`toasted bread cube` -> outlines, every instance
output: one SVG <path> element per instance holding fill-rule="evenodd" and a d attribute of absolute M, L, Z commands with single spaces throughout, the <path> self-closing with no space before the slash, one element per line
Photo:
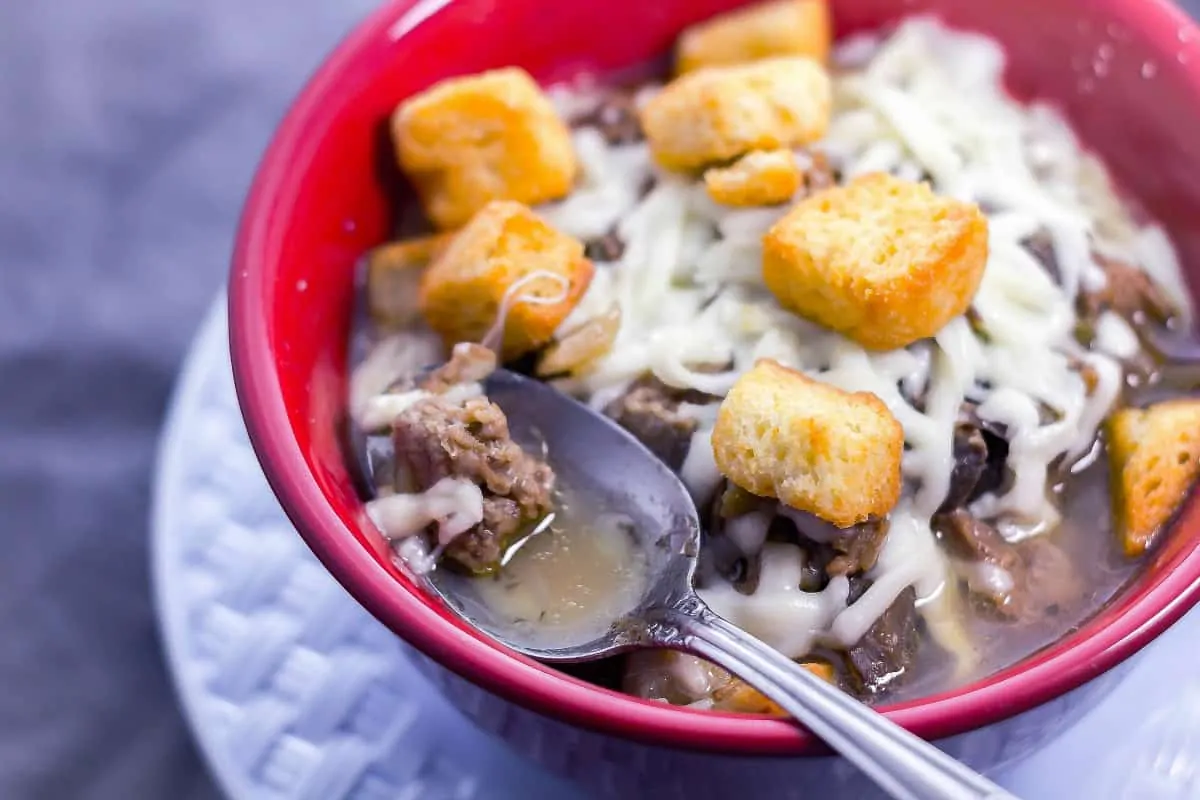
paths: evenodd
<path fill-rule="evenodd" d="M 708 165 L 727 162 L 756 149 L 788 148 L 808 144 L 824 136 L 830 118 L 831 92 L 829 76 L 820 64 L 804 57 L 780 57 L 744 65 L 707 67 L 675 79 L 644 105 L 639 115 L 653 156 L 664 168 L 691 172 Z"/>
<path fill-rule="evenodd" d="M 773 0 L 724 13 L 685 29 L 678 41 L 676 56 L 676 74 L 682 74 L 702 67 L 750 62 L 777 56 L 805 56 L 824 63 L 829 55 L 832 35 L 829 11 L 826 0 Z"/>
<path fill-rule="evenodd" d="M 1158 403 L 1145 409 L 1127 408 L 1115 412 L 1108 420 L 1109 450 L 1113 489 L 1114 515 L 1125 554 L 1131 557 L 1139 556 L 1152 546 L 1163 528 L 1184 500 L 1200 472 L 1200 399 L 1184 398 Z"/>
<path fill-rule="evenodd" d="M 712 695 L 714 709 L 749 714 L 759 714 L 775 716 L 789 716 L 787 712 L 775 702 L 741 679 L 731 676 L 729 682 L 715 689 Z M 837 677 L 832 665 L 824 661 L 799 662 L 800 666 L 826 682 L 837 685 Z"/>
<path fill-rule="evenodd" d="M 938 196 L 928 186 L 877 173 L 859 177 L 846 186 L 832 188 L 801 201 L 764 236 L 763 279 L 783 307 L 845 335 L 865 347 L 880 350 L 896 349 L 935 334 L 949 321 L 967 310 L 982 278 L 988 254 L 987 220 L 976 205 Z"/>
<path fill-rule="evenodd" d="M 452 240 L 422 275 L 419 294 L 420 309 L 431 328 L 442 336 L 447 344 L 482 340 L 495 325 L 503 308 L 507 308 L 501 355 L 506 361 L 538 348 L 550 341 L 554 332 L 583 295 L 593 275 L 593 264 L 583 256 L 583 243 L 556 230 L 521 203 L 495 200 L 479 212 Z M 540 298 L 542 302 L 527 302 L 526 298 Z"/>
<path fill-rule="evenodd" d="M 901 488 L 901 463 L 904 435 L 901 425 L 877 396 L 869 393 L 848 393 L 765 359 L 740 377 L 722 403 L 712 435 L 713 456 L 721 473 L 738 486 L 756 495 L 776 498 L 792 508 L 814 514 L 841 528 L 887 514 L 899 499 Z"/>
<path fill-rule="evenodd" d="M 717 203 L 733 206 L 757 206 L 778 204 L 788 201 L 801 186 L 802 174 L 791 151 L 786 149 L 766 150 L 755 150 L 743 156 L 731 166 L 724 168 L 711 168 L 704 173 L 704 182 L 709 196 Z"/>
<path fill-rule="evenodd" d="M 546 96 L 524 69 L 506 68 L 471 76 L 448 79 L 403 102 L 392 116 L 392 130 L 399 164 L 415 186 L 428 217 L 437 226 L 447 230 L 464 224 L 491 200 L 502 199 L 533 205 L 563 197 L 570 192 L 578 169 L 570 132 Z"/>

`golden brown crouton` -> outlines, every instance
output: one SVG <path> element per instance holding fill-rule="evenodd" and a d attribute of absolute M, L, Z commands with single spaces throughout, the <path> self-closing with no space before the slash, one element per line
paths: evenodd
<path fill-rule="evenodd" d="M 491 200 L 506 199 L 532 205 L 560 198 L 571 191 L 578 167 L 569 131 L 543 92 L 523 69 L 507 68 L 471 76 L 448 79 L 402 103 L 392 116 L 392 131 L 400 166 L 414 183 L 429 219 L 443 229 L 460 226 Z"/>
<path fill-rule="evenodd" d="M 765 359 L 741 376 L 722 402 L 712 436 L 713 453 L 720 472 L 737 485 L 756 495 L 776 498 L 792 508 L 814 514 L 842 528 L 887 514 L 900 498 L 903 428 L 880 399 L 871 393 L 848 393 Z"/>
<path fill-rule="evenodd" d="M 1116 526 L 1127 556 L 1136 557 L 1148 550 L 1185 497 L 1200 472 L 1200 399 L 1185 398 L 1158 403 L 1145 409 L 1127 408 L 1115 412 L 1107 422 Z"/>
<path fill-rule="evenodd" d="M 583 243 L 557 231 L 521 203 L 495 200 L 479 212 L 455 237 L 422 276 L 419 295 L 420 308 L 431 328 L 442 335 L 448 345 L 464 341 L 480 341 L 494 326 L 503 303 L 508 306 L 501 356 L 508 360 L 546 344 L 585 291 L 593 275 L 593 265 L 583 255 Z M 542 298 L 543 302 L 531 302 L 522 298 Z"/>
<path fill-rule="evenodd" d="M 682 74 L 701 67 L 749 62 L 776 56 L 805 56 L 824 63 L 829 55 L 831 39 L 830 17 L 826 0 L 774 0 L 731 11 L 685 29 L 679 38 L 676 57 L 676 73 Z"/>
<path fill-rule="evenodd" d="M 688 171 L 733 159 L 753 150 L 795 147 L 815 141 L 824 134 L 830 117 L 831 92 L 829 77 L 822 65 L 804 57 L 784 57 L 764 60 L 745 65 L 706 67 L 675 79 L 644 105 L 639 115 L 654 158 L 665 168 Z"/>
<path fill-rule="evenodd" d="M 422 269 L 448 245 L 455 234 L 448 232 L 384 244 L 371 250 L 366 256 L 367 270 L 367 302 L 369 311 L 375 320 L 386 325 L 404 326 L 410 324 L 419 317 L 417 294 Z"/>
<path fill-rule="evenodd" d="M 951 319 L 965 312 L 979 286 L 988 255 L 987 220 L 976 205 L 938 196 L 925 184 L 907 182 L 885 174 L 870 174 L 802 200 L 764 236 L 763 279 L 783 307 L 843 334 L 869 349 L 896 349 L 935 334 Z"/>
<path fill-rule="evenodd" d="M 704 173 L 704 180 L 708 194 L 715 202 L 732 206 L 755 206 L 779 204 L 791 199 L 800 186 L 802 176 L 793 153 L 785 148 L 766 151 L 756 150 L 743 156 L 727 168 L 711 168 Z"/>
<path fill-rule="evenodd" d="M 739 713 L 787 716 L 787 712 L 775 702 L 741 679 L 730 676 L 729 682 L 713 691 L 713 706 L 715 710 L 731 711 Z M 800 662 L 801 666 L 823 680 L 836 685 L 837 681 L 833 665 L 823 661 Z"/>

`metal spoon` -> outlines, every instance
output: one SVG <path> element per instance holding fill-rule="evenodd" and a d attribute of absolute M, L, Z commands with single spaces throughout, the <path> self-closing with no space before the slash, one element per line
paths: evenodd
<path fill-rule="evenodd" d="M 471 579 L 444 569 L 428 574 L 429 588 L 469 623 L 516 652 L 550 663 L 571 663 L 605 658 L 639 647 L 666 647 L 698 654 L 748 682 L 787 711 L 894 797 L 909 800 L 1012 799 L 1005 790 L 816 676 L 767 645 L 713 613 L 695 593 L 693 583 L 700 546 L 700 526 L 693 500 L 677 476 L 630 434 L 605 417 L 543 383 L 499 369 L 486 381 L 487 396 L 507 414 L 511 433 L 518 442 L 544 441 L 559 480 L 633 519 L 637 539 L 646 556 L 647 580 L 644 596 L 601 635 L 584 641 L 526 642 L 515 640 L 511 627 L 499 623 L 471 590 Z M 364 477 L 374 474 L 371 459 L 380 453 L 360 437 L 355 447 Z"/>

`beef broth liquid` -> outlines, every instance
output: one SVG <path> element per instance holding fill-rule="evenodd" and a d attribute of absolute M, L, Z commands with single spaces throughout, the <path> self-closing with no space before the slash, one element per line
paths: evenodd
<path fill-rule="evenodd" d="M 646 561 L 627 520 L 619 515 L 592 510 L 575 497 L 560 503 L 549 525 L 510 549 L 498 574 L 473 581 L 482 601 L 505 625 L 511 625 L 521 641 L 539 646 L 560 646 L 564 643 L 582 643 L 603 635 L 614 620 L 634 609 L 643 596 L 646 584 Z"/>

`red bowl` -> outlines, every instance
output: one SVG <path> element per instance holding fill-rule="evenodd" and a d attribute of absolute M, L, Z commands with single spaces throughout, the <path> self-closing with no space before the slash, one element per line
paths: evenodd
<path fill-rule="evenodd" d="M 334 576 L 375 616 L 425 655 L 493 694 L 546 717 L 615 737 L 673 747 L 747 754 L 801 754 L 821 752 L 814 739 L 788 722 L 675 708 L 610 692 L 504 651 L 469 630 L 416 588 L 390 562 L 386 547 L 368 524 L 346 468 L 336 432 L 346 404 L 346 346 L 353 295 L 353 266 L 364 250 L 387 239 L 398 193 L 385 122 L 397 102 L 447 76 L 518 63 L 547 83 L 584 71 L 605 73 L 665 54 L 681 27 L 739 3 L 728 0 L 528 0 L 397 1 L 385 4 L 343 42 L 308 84 L 280 127 L 263 161 L 245 209 L 230 278 L 231 347 L 238 395 L 252 441 L 273 489 L 302 536 Z M 1016 0 L 1003 3 L 955 1 L 834 0 L 839 35 L 879 26 L 918 10 L 934 10 L 954 26 L 986 32 L 1006 45 L 1010 61 L 1007 79 L 1014 95 L 1052 99 L 1068 114 L 1087 143 L 1105 158 L 1124 187 L 1170 230 L 1195 286 L 1200 286 L 1200 228 L 1190 223 L 1200 214 L 1200 32 L 1173 6 L 1152 0 Z M 1082 629 L 1017 665 L 967 687 L 887 709 L 888 717 L 925 738 L 940 738 L 987 725 L 1049 701 L 1098 676 L 1146 645 L 1200 599 L 1200 507 L 1193 501 L 1137 579 Z M 1107 73 L 1093 73 L 1093 62 L 1099 48 L 1112 49 Z"/>

